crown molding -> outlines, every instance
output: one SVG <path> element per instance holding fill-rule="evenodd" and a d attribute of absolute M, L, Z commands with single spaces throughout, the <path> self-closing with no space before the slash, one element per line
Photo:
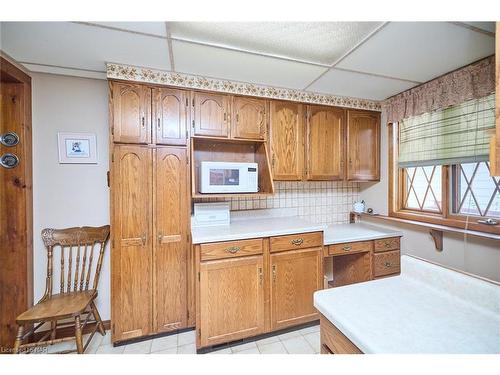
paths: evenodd
<path fill-rule="evenodd" d="M 219 79 L 152 69 L 112 63 L 106 63 L 107 79 L 113 79 L 124 80 L 172 86 L 183 88 L 205 90 L 232 94 L 293 101 L 316 104 L 377 111 L 381 111 L 381 101 L 339 96 L 311 92 L 307 91 L 290 89 Z"/>

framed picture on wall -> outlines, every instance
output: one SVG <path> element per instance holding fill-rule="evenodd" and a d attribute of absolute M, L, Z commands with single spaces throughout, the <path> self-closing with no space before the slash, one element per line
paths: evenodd
<path fill-rule="evenodd" d="M 58 144 L 59 164 L 97 164 L 96 134 L 90 133 L 81 133 L 59 132 L 58 135 Z"/>

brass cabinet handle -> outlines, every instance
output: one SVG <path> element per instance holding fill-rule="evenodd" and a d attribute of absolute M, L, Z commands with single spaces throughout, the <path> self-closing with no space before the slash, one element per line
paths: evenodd
<path fill-rule="evenodd" d="M 273 281 L 276 281 L 276 265 L 273 265 L 272 268 L 272 273 Z"/>
<path fill-rule="evenodd" d="M 353 248 L 351 246 L 345 245 L 347 246 L 343 246 L 343 250 L 345 251 L 349 251 Z"/>
<path fill-rule="evenodd" d="M 160 244 L 163 236 L 160 232 L 158 235 L 158 241 Z"/>
<path fill-rule="evenodd" d="M 391 267 L 391 263 L 389 262 L 385 262 L 385 267 Z"/>
<path fill-rule="evenodd" d="M 259 283 L 262 287 L 263 283 L 263 272 L 262 267 L 259 267 Z"/>
<path fill-rule="evenodd" d="M 142 244 L 143 245 L 147 244 L 146 243 L 146 234 L 144 234 L 141 236 Z"/>
<path fill-rule="evenodd" d="M 295 239 L 291 241 L 292 244 L 298 246 L 300 246 L 304 242 L 303 238 L 297 238 L 299 239 Z"/>
<path fill-rule="evenodd" d="M 229 247 L 225 249 L 225 251 L 230 253 L 233 254 L 238 253 L 236 252 L 240 251 L 240 247 L 236 246 L 231 246 L 233 247 Z"/>

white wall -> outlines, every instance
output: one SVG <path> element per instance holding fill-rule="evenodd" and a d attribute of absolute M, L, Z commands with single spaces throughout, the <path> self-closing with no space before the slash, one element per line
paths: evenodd
<path fill-rule="evenodd" d="M 362 218 L 366 221 L 403 231 L 404 234 L 401 247 L 404 253 L 411 254 L 448 266 L 494 280 L 500 281 L 500 241 L 498 241 L 468 236 L 464 242 L 464 235 L 453 233 L 444 233 L 443 240 L 443 252 L 437 252 L 428 229 L 412 225 L 395 223 L 373 218 Z M 386 124 L 386 119 L 382 115 L 381 144 L 381 179 L 379 183 L 360 184 L 360 197 L 365 200 L 367 207 L 372 207 L 375 212 L 387 215 L 388 209 L 388 134 Z"/>
<path fill-rule="evenodd" d="M 35 303 L 43 294 L 45 285 L 46 267 L 46 252 L 40 236 L 41 229 L 48 227 L 61 228 L 86 225 L 95 226 L 109 224 L 109 192 L 106 179 L 108 168 L 108 90 L 106 81 L 46 74 L 32 73 L 32 93 L 33 111 L 32 115 L 33 139 L 33 183 L 34 245 L 34 291 Z M 57 133 L 60 131 L 95 133 L 97 138 L 98 163 L 93 165 L 75 164 L 58 164 Z M 110 252 L 107 248 L 101 275 L 97 305 L 103 319 L 110 319 Z M 59 288 L 56 280 L 55 291 Z M 57 271 L 58 265 L 53 264 Z"/>

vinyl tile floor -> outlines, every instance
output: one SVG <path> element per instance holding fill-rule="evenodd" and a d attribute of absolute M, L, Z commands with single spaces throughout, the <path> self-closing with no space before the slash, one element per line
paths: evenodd
<path fill-rule="evenodd" d="M 318 354 L 320 351 L 320 338 L 319 325 L 320 324 L 252 341 L 248 341 L 224 347 L 214 351 L 209 352 L 208 354 Z M 111 343 L 111 335 L 108 330 L 105 336 L 96 333 L 92 341 L 85 352 L 87 354 L 196 354 L 195 339 L 195 330 L 171 335 L 115 347 Z M 46 352 L 51 353 L 75 348 L 74 342 L 67 342 L 54 345 L 48 347 Z"/>

